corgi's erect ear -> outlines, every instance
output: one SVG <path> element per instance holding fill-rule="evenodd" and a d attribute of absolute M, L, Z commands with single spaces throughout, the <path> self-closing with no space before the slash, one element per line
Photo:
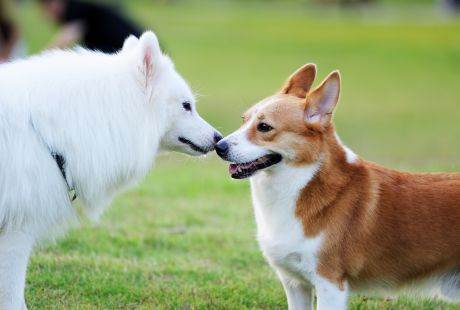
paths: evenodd
<path fill-rule="evenodd" d="M 293 73 L 282 88 L 281 91 L 282 94 L 288 94 L 296 96 L 300 98 L 305 98 L 307 93 L 309 92 L 312 85 L 315 79 L 316 75 L 316 65 L 311 63 L 305 65 L 300 68 L 294 73 Z"/>
<path fill-rule="evenodd" d="M 139 40 L 138 38 L 133 35 L 131 35 L 125 39 L 122 49 L 123 52 L 126 51 L 134 49 L 134 47 L 138 44 Z"/>
<path fill-rule="evenodd" d="M 146 82 L 150 81 L 154 75 L 155 67 L 159 62 L 162 55 L 158 40 L 155 34 L 151 31 L 147 31 L 139 38 L 139 42 L 138 46 L 139 50 L 140 64 L 141 72 L 145 77 Z"/>
<path fill-rule="evenodd" d="M 305 112 L 306 116 L 306 121 L 310 123 L 318 123 L 322 125 L 328 125 L 332 118 L 333 111 L 339 99 L 340 91 L 341 79 L 339 71 L 332 71 L 317 88 L 308 94 L 306 101 L 306 108 Z"/>

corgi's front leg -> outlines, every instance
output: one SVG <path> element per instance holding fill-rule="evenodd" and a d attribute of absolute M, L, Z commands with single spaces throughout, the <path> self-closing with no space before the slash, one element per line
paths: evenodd
<path fill-rule="evenodd" d="M 314 310 L 314 305 L 312 293 L 312 285 L 306 285 L 295 280 L 284 274 L 281 270 L 277 270 L 278 277 L 281 281 L 287 298 L 289 310 Z"/>
<path fill-rule="evenodd" d="M 347 309 L 348 298 L 349 292 L 346 283 L 342 289 L 337 284 L 333 283 L 328 280 L 324 278 L 319 277 L 315 282 L 315 287 L 317 299 L 317 310 L 343 310 Z"/>

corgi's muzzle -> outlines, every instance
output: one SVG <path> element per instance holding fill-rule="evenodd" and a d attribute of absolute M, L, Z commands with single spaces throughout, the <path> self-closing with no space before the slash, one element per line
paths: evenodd
<path fill-rule="evenodd" d="M 223 159 L 227 161 L 234 162 L 229 165 L 229 172 L 232 178 L 237 179 L 244 179 L 252 176 L 258 171 L 269 167 L 281 162 L 282 158 L 281 154 L 274 153 L 270 153 L 260 157 L 254 160 L 246 162 L 237 162 L 229 157 L 230 146 L 228 142 L 222 139 L 215 147 L 216 153 Z"/>

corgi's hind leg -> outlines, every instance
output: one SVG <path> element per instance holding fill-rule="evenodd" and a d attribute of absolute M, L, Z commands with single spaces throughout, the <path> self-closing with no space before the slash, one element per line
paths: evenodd
<path fill-rule="evenodd" d="M 440 286 L 440 291 L 443 297 L 449 300 L 454 301 L 460 301 L 460 267 L 457 268 L 452 270 L 448 272 L 441 277 Z"/>
<path fill-rule="evenodd" d="M 0 309 L 17 310 L 22 310 L 26 309 L 24 296 L 24 292 L 26 272 L 29 255 L 33 246 L 33 240 L 30 236 L 19 232 L 15 233 L 7 232 L 9 233 L 0 234 Z"/>

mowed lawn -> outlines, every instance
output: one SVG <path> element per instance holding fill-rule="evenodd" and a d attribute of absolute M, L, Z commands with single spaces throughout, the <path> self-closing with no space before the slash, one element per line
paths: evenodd
<path fill-rule="evenodd" d="M 335 68 L 342 70 L 343 93 L 335 119 L 342 139 L 362 157 L 396 168 L 414 171 L 460 171 L 460 20 L 432 12 L 429 5 L 396 7 L 386 1 L 382 8 L 353 11 L 341 11 L 285 2 L 281 4 L 246 1 L 173 1 L 170 5 L 150 1 L 129 1 L 128 10 L 143 24 L 156 30 L 168 52 L 199 95 L 199 111 L 226 135 L 240 125 L 240 113 L 260 99 L 277 91 L 285 79 L 299 66 L 308 62 L 317 62 L 320 80 Z M 155 168 L 139 186 L 117 198 L 97 226 L 83 221 L 81 228 L 73 230 L 53 244 L 47 244 L 34 252 L 29 268 L 26 296 L 30 309 L 127 309 L 131 308 L 180 309 L 203 309 L 286 308 L 285 297 L 280 284 L 258 250 L 248 182 L 230 180 L 226 165 L 213 155 L 200 159 L 175 155 L 159 158 Z M 351 309 L 460 309 L 437 301 L 365 299 L 354 297 Z M 32 52 L 38 51 L 51 38 L 52 28 L 41 24 L 36 8 L 28 4 L 20 16 Z"/>

